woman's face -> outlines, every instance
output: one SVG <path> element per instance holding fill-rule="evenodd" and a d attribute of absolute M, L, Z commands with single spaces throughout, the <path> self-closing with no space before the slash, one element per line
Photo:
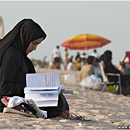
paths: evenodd
<path fill-rule="evenodd" d="M 36 50 L 37 46 L 43 41 L 43 38 L 39 38 L 39 39 L 32 41 L 29 45 L 26 51 L 27 55 L 34 50 Z"/>

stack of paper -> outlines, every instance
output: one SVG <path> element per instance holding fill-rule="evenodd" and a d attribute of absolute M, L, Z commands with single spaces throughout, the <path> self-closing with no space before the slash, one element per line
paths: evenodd
<path fill-rule="evenodd" d="M 53 73 L 41 73 L 27 74 L 26 77 L 26 82 L 27 86 L 24 90 L 25 95 L 25 99 L 32 99 L 36 102 L 37 106 L 41 107 L 56 106 L 58 105 L 58 101 L 59 93 L 61 92 L 62 86 L 60 84 L 60 80 L 61 76 L 60 73 L 55 72 Z"/>

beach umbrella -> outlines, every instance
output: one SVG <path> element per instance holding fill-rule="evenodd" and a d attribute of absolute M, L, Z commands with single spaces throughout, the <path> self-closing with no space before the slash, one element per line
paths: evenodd
<path fill-rule="evenodd" d="M 4 34 L 4 30 L 3 21 L 2 17 L 0 15 L 0 39 L 2 39 Z"/>
<path fill-rule="evenodd" d="M 73 50 L 87 50 L 97 48 L 99 48 L 105 45 L 106 45 L 111 42 L 111 41 L 107 39 L 97 35 L 89 34 L 80 34 L 82 35 L 78 35 L 70 38 L 61 44 L 61 46 L 62 46 L 68 49 Z"/>

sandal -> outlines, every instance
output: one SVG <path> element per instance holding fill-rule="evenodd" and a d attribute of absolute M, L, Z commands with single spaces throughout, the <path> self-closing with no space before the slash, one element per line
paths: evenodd
<path fill-rule="evenodd" d="M 20 105 L 13 107 L 6 107 L 4 108 L 3 113 L 14 113 L 24 115 L 26 116 L 37 117 L 36 113 L 38 112 L 30 105 L 25 103 L 21 103 Z"/>
<path fill-rule="evenodd" d="M 91 119 L 86 119 L 85 116 L 81 116 L 78 114 L 77 116 L 75 113 L 71 113 L 70 116 L 70 118 L 68 119 L 74 120 L 87 121 L 91 121 Z"/>
<path fill-rule="evenodd" d="M 31 116 L 32 115 L 38 118 L 47 118 L 47 112 L 45 111 L 40 110 L 38 106 L 36 104 L 32 99 L 28 99 L 27 101 L 26 99 L 27 103 L 23 102 L 21 103 L 17 106 L 4 108 L 3 113 L 8 113 L 6 112 L 11 113 L 16 113 L 28 116 Z M 10 100 L 10 97 L 4 96 L 3 96 L 2 100 L 1 98 L 2 103 L 6 105 L 7 107 Z"/>
<path fill-rule="evenodd" d="M 3 113 L 10 113 L 19 114 L 30 117 L 36 117 L 36 116 L 30 113 L 25 113 L 27 112 L 17 110 L 10 107 L 6 107 L 3 109 Z"/>

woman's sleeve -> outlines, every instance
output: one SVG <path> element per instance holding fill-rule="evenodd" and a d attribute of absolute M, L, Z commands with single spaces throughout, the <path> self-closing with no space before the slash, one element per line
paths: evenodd
<path fill-rule="evenodd" d="M 2 58 L 4 58 L 0 69 L 0 94 L 6 96 L 22 96 L 24 89 L 25 85 L 24 87 L 24 83 L 22 84 L 17 84 L 14 82 L 16 78 L 16 76 L 21 69 L 21 61 L 19 60 L 21 60 L 17 55 L 13 56 L 15 55 L 7 55 L 6 57 L 6 55 Z"/>

